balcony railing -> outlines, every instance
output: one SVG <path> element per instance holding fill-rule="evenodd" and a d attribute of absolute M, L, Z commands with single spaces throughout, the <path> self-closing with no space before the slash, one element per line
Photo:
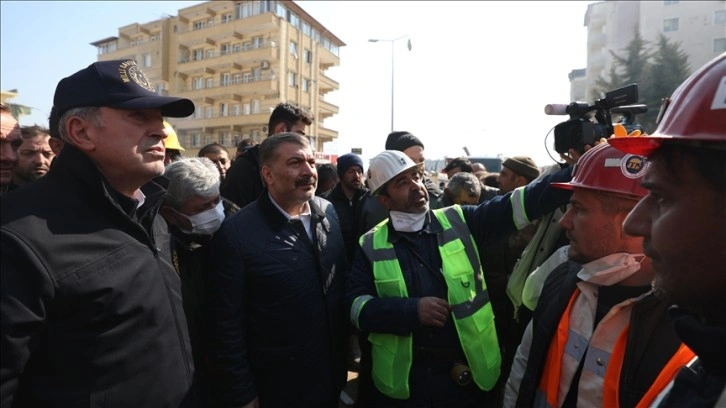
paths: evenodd
<path fill-rule="evenodd" d="M 277 43 L 273 41 L 268 41 L 260 44 L 253 44 L 247 48 L 243 47 L 236 49 L 232 48 L 226 51 L 216 50 L 213 53 L 205 52 L 198 58 L 193 55 L 180 58 L 178 62 L 180 64 L 195 62 L 229 56 L 240 53 L 251 52 L 259 49 L 272 48 L 277 48 Z"/>
<path fill-rule="evenodd" d="M 214 80 L 210 87 L 208 82 L 204 81 L 200 86 L 196 87 L 193 85 L 184 87 L 179 91 L 184 92 L 199 91 L 218 88 L 237 86 L 252 83 L 272 80 L 276 79 L 276 75 L 272 74 L 267 74 L 257 77 L 252 76 L 247 78 L 243 77 L 239 79 L 232 78 L 228 81 L 220 80 Z"/>

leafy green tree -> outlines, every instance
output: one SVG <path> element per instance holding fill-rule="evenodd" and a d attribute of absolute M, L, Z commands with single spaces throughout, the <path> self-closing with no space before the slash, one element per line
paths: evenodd
<path fill-rule="evenodd" d="M 659 112 L 663 98 L 670 97 L 677 87 L 688 78 L 691 73 L 691 69 L 686 52 L 681 49 L 679 43 L 670 41 L 665 35 L 661 34 L 658 39 L 656 51 L 644 74 L 644 81 L 640 88 L 642 89 L 641 93 L 645 98 L 645 102 L 648 106 L 648 112 L 640 116 L 640 121 L 646 131 L 650 132 L 654 131 L 656 126 L 655 121 Z"/>
<path fill-rule="evenodd" d="M 680 47 L 679 43 L 670 41 L 665 35 L 661 34 L 654 45 L 649 45 L 642 39 L 637 28 L 634 37 L 624 49 L 624 56 L 619 55 L 612 51 L 611 53 L 615 59 L 608 79 L 601 76 L 596 83 L 596 92 L 604 92 L 634 83 L 638 84 L 639 90 L 639 103 L 648 105 L 648 112 L 637 116 L 638 122 L 642 125 L 645 132 L 650 133 L 655 130 L 655 123 L 663 98 L 669 97 L 672 93 L 691 73 L 687 55 Z"/>
<path fill-rule="evenodd" d="M 648 44 L 643 39 L 637 26 L 634 31 L 633 38 L 623 50 L 624 56 L 619 55 L 611 49 L 610 54 L 615 58 L 607 80 L 601 76 L 596 83 L 598 93 L 602 93 L 627 85 L 634 83 L 638 84 L 642 81 L 644 73 L 648 65 L 648 61 L 652 54 L 647 48 Z"/>

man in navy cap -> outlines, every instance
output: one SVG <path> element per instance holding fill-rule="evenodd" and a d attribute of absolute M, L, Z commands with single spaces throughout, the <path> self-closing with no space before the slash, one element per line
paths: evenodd
<path fill-rule="evenodd" d="M 133 60 L 95 62 L 58 83 L 53 101 L 61 138 L 66 142 L 63 151 L 45 177 L 2 198 L 0 235 L 2 291 L 0 302 L 0 345 L 2 349 L 0 400 L 1 406 L 28 407 L 44 406 L 173 407 L 194 405 L 196 400 L 192 380 L 194 370 L 187 327 L 182 308 L 180 281 L 169 260 L 169 236 L 157 212 L 165 192 L 164 163 L 165 159 L 163 116 L 184 117 L 191 115 L 195 107 L 189 99 L 157 96 L 151 83 Z"/>

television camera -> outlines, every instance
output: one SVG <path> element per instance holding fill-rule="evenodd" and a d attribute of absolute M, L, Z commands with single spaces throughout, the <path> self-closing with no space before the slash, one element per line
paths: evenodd
<path fill-rule="evenodd" d="M 555 126 L 554 130 L 555 144 L 555 150 L 561 154 L 567 153 L 569 149 L 574 149 L 583 154 L 585 145 L 593 145 L 602 138 L 609 138 L 613 133 L 612 113 L 623 115 L 618 123 L 622 124 L 628 133 L 642 128 L 635 119 L 635 114 L 647 112 L 647 106 L 641 104 L 633 105 L 638 99 L 638 89 L 637 84 L 631 84 L 606 93 L 604 98 L 598 99 L 591 105 L 585 102 L 573 102 L 569 104 L 550 104 L 545 106 L 545 114 L 550 115 L 569 115 L 570 119 Z"/>

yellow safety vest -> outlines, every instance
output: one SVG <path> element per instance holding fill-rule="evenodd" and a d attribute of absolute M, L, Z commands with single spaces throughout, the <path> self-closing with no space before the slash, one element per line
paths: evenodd
<path fill-rule="evenodd" d="M 432 210 L 444 230 L 436 235 L 442 260 L 443 273 L 448 289 L 448 301 L 451 306 L 456 330 L 475 383 L 483 390 L 491 390 L 500 376 L 501 356 L 494 324 L 494 316 L 482 272 L 478 252 L 464 219 L 460 206 Z M 412 335 L 403 336 L 380 333 L 372 333 L 367 337 L 372 346 L 372 377 L 378 390 L 391 398 L 406 399 L 410 396 L 408 379 L 412 361 Z M 361 237 L 360 242 L 364 252 L 372 263 L 376 289 L 379 297 L 408 297 L 405 281 L 393 247 L 388 240 L 388 219 Z M 361 309 L 371 297 L 362 297 L 355 300 L 350 314 L 356 321 Z"/>

